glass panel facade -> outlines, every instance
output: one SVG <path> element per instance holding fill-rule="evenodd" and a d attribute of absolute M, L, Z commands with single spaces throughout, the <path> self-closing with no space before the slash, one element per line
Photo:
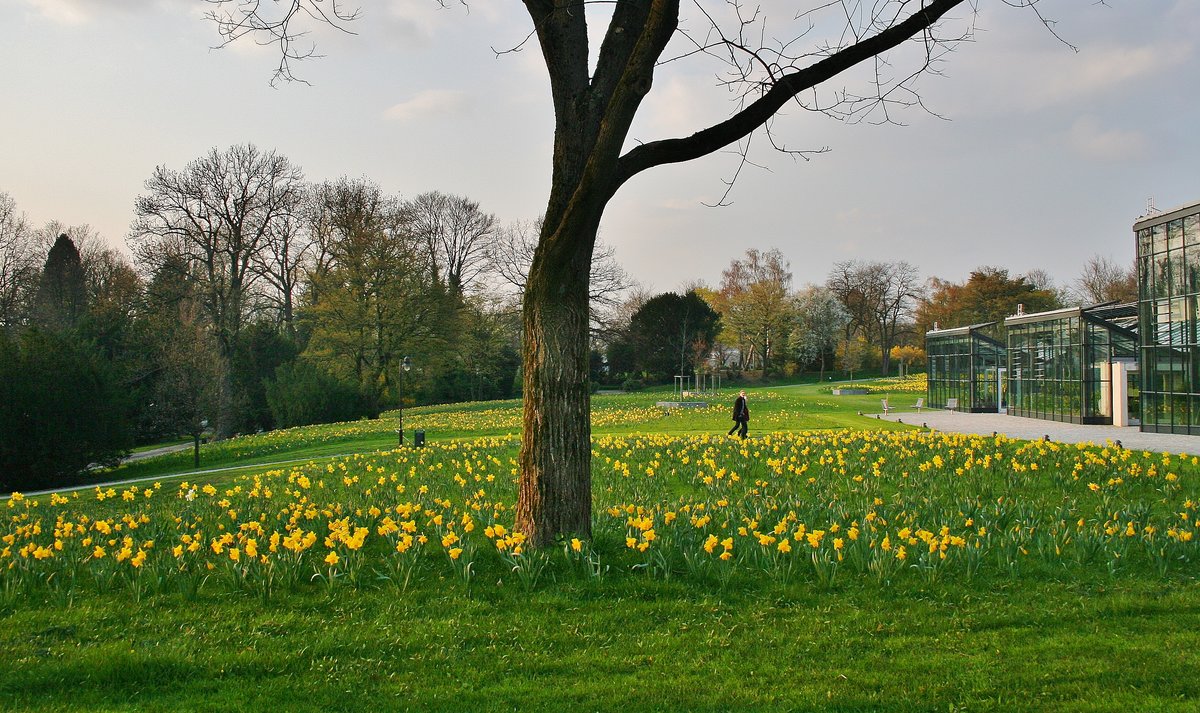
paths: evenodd
<path fill-rule="evenodd" d="M 1142 430 L 1200 435 L 1200 207 L 1200 203 L 1139 221 L 1134 227 L 1138 286 L 1138 304 L 1104 305 L 1008 318 L 1004 323 L 928 332 L 926 345 L 929 383 L 928 406 L 945 407 L 952 398 L 961 410 L 992 411 L 1001 403 L 1014 415 L 1080 423 L 1112 424 L 1115 410 L 1128 406 L 1128 416 L 1140 420 Z M 1125 362 L 1127 377 L 1124 384 L 1113 384 L 1113 363 Z M 1128 401 L 1116 406 L 1113 401 L 1123 392 Z"/>
<path fill-rule="evenodd" d="M 1005 346 L 984 332 L 986 326 L 926 333 L 927 375 L 928 379 L 927 405 L 932 408 L 946 408 L 952 398 L 957 401 L 956 409 L 977 412 L 995 412 L 999 405 L 1002 371 L 1007 362 Z"/>
<path fill-rule="evenodd" d="M 1008 374 L 1010 388 L 1009 413 L 1020 416 L 1088 424 L 1109 424 L 1113 422 L 1114 392 L 1112 363 L 1114 359 L 1130 359 L 1135 356 L 1137 344 L 1133 333 L 1089 314 L 1087 310 L 1079 310 L 1008 324 L 1009 363 Z"/>
<path fill-rule="evenodd" d="M 1076 314 L 1067 317 L 1009 325 L 1009 373 L 1011 388 L 1010 412 L 1016 415 L 1053 420 L 1081 422 L 1084 414 L 1082 379 L 1078 376 L 1084 356 L 1081 318 Z"/>
<path fill-rule="evenodd" d="M 1139 280 L 1139 332 L 1143 335 L 1140 351 L 1142 430 L 1200 435 L 1200 205 L 1184 211 L 1177 211 L 1158 223 L 1141 223 L 1136 231 L 1137 265 Z"/>

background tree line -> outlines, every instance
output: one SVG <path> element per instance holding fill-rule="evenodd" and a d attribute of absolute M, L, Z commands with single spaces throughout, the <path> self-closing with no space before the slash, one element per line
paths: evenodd
<path fill-rule="evenodd" d="M 388 194 L 367 178 L 309 182 L 288 158 L 247 144 L 210 152 L 180 168 L 160 166 L 153 171 L 137 201 L 128 240 L 132 261 L 104 244 L 88 226 L 48 225 L 35 230 L 6 193 L 0 198 L 0 489 L 28 489 L 70 482 L 89 466 L 111 464 L 137 444 L 205 433 L 218 437 L 302 424 L 373 417 L 400 404 L 510 398 L 519 393 L 519 303 L 509 278 L 528 268 L 516 228 L 507 227 L 469 198 L 433 191 L 408 199 Z M 612 260 L 600 262 L 617 290 L 624 278 Z M 407 355 L 415 368 L 401 377 L 399 363 Z"/>
<path fill-rule="evenodd" d="M 669 383 L 674 376 L 719 373 L 726 377 L 757 379 L 808 373 L 823 381 L 831 370 L 850 376 L 865 369 L 885 376 L 924 365 L 923 334 L 936 326 L 948 328 L 1001 320 L 1016 313 L 1019 304 L 1029 313 L 1071 306 L 1137 300 L 1135 272 L 1099 255 L 1088 259 L 1074 283 L 1058 288 L 1043 271 L 1014 276 L 1006 269 L 987 265 L 974 269 L 962 283 L 936 277 L 922 278 L 917 268 L 909 263 L 853 260 L 833 264 L 824 283 L 793 289 L 789 263 L 779 250 L 750 250 L 730 263 L 716 288 L 693 282 L 680 293 L 653 294 L 634 289 L 616 312 L 626 317 L 603 337 L 604 354 L 595 353 L 593 378 L 632 389 L 647 383 Z"/>
<path fill-rule="evenodd" d="M 240 145 L 212 151 L 180 168 L 160 166 L 146 180 L 127 239 L 133 261 L 108 246 L 87 224 L 32 226 L 5 192 L 0 202 L 0 490 L 29 489 L 69 483 L 90 466 L 113 464 L 134 445 L 208 434 L 216 437 L 319 422 L 372 418 L 400 404 L 510 398 L 520 394 L 520 301 L 541 221 L 502 224 L 469 198 L 432 191 L 408 199 L 388 194 L 366 177 L 307 182 L 300 168 L 276 152 Z M 1071 289 L 1057 289 L 1042 273 L 1013 277 L 1001 268 L 980 267 L 963 283 L 923 278 L 906 262 L 847 261 L 833 265 L 824 284 L 793 288 L 789 264 L 780 250 L 750 250 L 730 263 L 716 288 L 693 282 L 678 292 L 655 293 L 634 284 L 602 242 L 590 275 L 593 385 L 669 383 L 674 375 L 721 372 L 725 378 L 757 378 L 871 369 L 891 374 L 895 362 L 920 367 L 923 332 L 934 324 L 954 326 L 1001 318 L 1023 303 L 1027 310 L 1136 297 L 1132 272 L 1098 256 L 1087 263 Z M 416 367 L 402 376 L 399 365 L 406 355 Z"/>

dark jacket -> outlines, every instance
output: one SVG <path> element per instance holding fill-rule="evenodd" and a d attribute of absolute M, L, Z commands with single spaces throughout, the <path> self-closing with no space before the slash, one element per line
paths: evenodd
<path fill-rule="evenodd" d="M 735 421 L 750 421 L 750 412 L 745 398 L 739 395 L 735 401 L 733 409 L 732 418 Z"/>

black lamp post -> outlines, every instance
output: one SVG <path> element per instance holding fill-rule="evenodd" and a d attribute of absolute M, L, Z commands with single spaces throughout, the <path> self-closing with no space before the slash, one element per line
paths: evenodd
<path fill-rule="evenodd" d="M 207 418 L 200 421 L 200 430 L 195 432 L 194 433 L 194 468 L 198 469 L 200 465 L 200 443 L 201 433 L 207 428 L 208 424 Z"/>
<path fill-rule="evenodd" d="M 411 360 L 409 356 L 405 356 L 402 360 L 398 383 L 399 407 L 399 415 L 398 442 L 399 446 L 404 446 L 403 408 L 403 396 L 401 387 L 403 382 L 404 374 L 410 371 L 411 367 Z"/>

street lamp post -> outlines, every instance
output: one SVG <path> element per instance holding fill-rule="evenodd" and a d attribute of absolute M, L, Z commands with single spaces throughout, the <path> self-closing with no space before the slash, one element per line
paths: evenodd
<path fill-rule="evenodd" d="M 404 446 L 403 408 L 403 398 L 402 389 L 404 374 L 410 371 L 411 367 L 411 360 L 409 356 L 405 356 L 402 360 L 398 383 L 399 406 L 398 431 L 398 442 L 399 446 Z"/>
<path fill-rule="evenodd" d="M 194 439 L 194 468 L 198 469 L 200 465 L 200 445 L 201 433 L 207 428 L 208 424 L 207 418 L 200 421 L 200 430 L 193 433 Z"/>

